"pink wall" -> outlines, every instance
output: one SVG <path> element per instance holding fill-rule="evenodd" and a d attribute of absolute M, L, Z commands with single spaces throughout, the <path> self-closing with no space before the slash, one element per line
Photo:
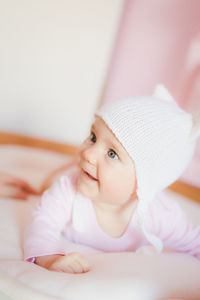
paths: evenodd
<path fill-rule="evenodd" d="M 170 91 L 177 99 L 181 103 L 180 95 L 182 94 L 183 83 L 188 70 L 187 63 L 188 52 L 192 41 L 200 31 L 200 0 L 169 0 L 165 1 L 153 0 L 125 0 L 124 10 L 118 35 L 116 41 L 116 45 L 110 67 L 107 80 L 107 87 L 104 98 L 104 103 L 119 98 L 134 95 L 151 93 L 155 85 L 159 82 L 163 82 Z"/>
<path fill-rule="evenodd" d="M 197 109 L 200 111 L 200 0 L 169 0 L 165 1 L 153 0 L 126 0 L 114 51 L 107 78 L 107 84 L 103 100 L 104 103 L 129 96 L 151 94 L 157 83 L 164 83 L 171 93 L 183 108 L 192 110 Z M 196 185 L 200 185 L 200 141 L 195 156 L 195 157 L 189 168 L 184 175 L 184 180 Z"/>

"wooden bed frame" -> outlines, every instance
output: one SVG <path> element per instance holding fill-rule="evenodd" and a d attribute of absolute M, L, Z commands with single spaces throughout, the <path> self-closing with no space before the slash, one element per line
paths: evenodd
<path fill-rule="evenodd" d="M 0 132 L 0 144 L 12 144 L 38 148 L 54 151 L 70 155 L 74 155 L 77 151 L 77 147 L 76 146 L 50 141 L 45 140 L 36 138 L 33 138 L 16 134 L 9 133 L 1 131 Z M 200 188 L 193 186 L 181 181 L 177 181 L 168 187 L 168 189 L 180 194 L 197 202 L 200 203 Z"/>

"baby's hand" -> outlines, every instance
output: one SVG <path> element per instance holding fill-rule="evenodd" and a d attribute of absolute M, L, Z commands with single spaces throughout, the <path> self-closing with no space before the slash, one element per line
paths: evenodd
<path fill-rule="evenodd" d="M 149 245 L 147 246 L 143 246 L 137 249 L 136 252 L 136 253 L 148 255 L 152 254 L 156 254 L 157 252 L 156 248 L 153 246 Z"/>
<path fill-rule="evenodd" d="M 6 197 L 24 200 L 26 200 L 30 194 L 37 195 L 38 195 L 38 192 L 27 182 L 14 176 L 4 173 L 0 172 L 0 197 Z"/>
<path fill-rule="evenodd" d="M 70 273 L 84 273 L 89 271 L 90 269 L 89 263 L 88 262 L 86 258 L 79 253 L 78 252 L 74 252 L 63 256 L 61 255 L 56 255 L 54 259 L 49 263 L 46 266 L 47 269 L 54 271 Z"/>
<path fill-rule="evenodd" d="M 157 254 L 158 252 L 155 247 L 151 245 L 146 245 L 148 246 L 143 246 L 137 249 L 136 252 L 136 253 L 148 255 Z M 169 248 L 165 248 L 161 251 L 164 252 L 173 252 L 173 250 Z"/>

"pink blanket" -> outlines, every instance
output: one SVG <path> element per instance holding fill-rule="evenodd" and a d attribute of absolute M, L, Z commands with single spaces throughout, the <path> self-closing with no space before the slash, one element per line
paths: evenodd
<path fill-rule="evenodd" d="M 22 240 L 25 227 L 29 218 L 30 213 L 39 198 L 32 197 L 27 201 L 0 198 L 0 299 L 38 299 L 69 299 L 74 300 L 87 299 L 103 300 L 112 299 L 119 300 L 123 299 L 130 300 L 134 299 L 139 300 L 155 300 L 169 295 L 180 296 L 184 296 L 189 299 L 192 298 L 200 299 L 200 262 L 192 257 L 175 253 L 171 253 L 159 255 L 146 255 L 131 253 L 105 253 L 86 247 L 80 245 L 72 244 L 66 241 L 66 246 L 71 247 L 72 251 L 79 251 L 85 254 L 92 264 L 92 270 L 85 274 L 75 275 L 48 271 L 34 264 L 23 261 Z M 41 183 L 50 171 L 71 159 L 70 157 L 52 152 L 16 146 L 0 146 L 0 171 L 5 171 L 14 175 L 19 176 L 32 183 L 37 188 L 41 187 Z M 166 190 L 167 195 L 176 197 L 179 202 L 186 210 L 194 222 L 199 224 L 200 216 L 200 205 Z"/>

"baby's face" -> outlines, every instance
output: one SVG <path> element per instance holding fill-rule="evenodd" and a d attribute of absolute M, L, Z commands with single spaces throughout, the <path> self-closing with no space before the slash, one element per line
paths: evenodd
<path fill-rule="evenodd" d="M 135 195 L 136 185 L 135 187 L 136 178 L 134 164 L 132 160 L 124 148 L 109 129 L 101 118 L 96 117 L 94 124 L 92 126 L 90 135 L 83 143 L 80 148 L 80 160 L 79 164 L 80 170 L 78 181 L 78 189 L 80 193 L 94 201 L 109 203 L 110 204 L 123 205 L 133 197 L 134 199 Z"/>

